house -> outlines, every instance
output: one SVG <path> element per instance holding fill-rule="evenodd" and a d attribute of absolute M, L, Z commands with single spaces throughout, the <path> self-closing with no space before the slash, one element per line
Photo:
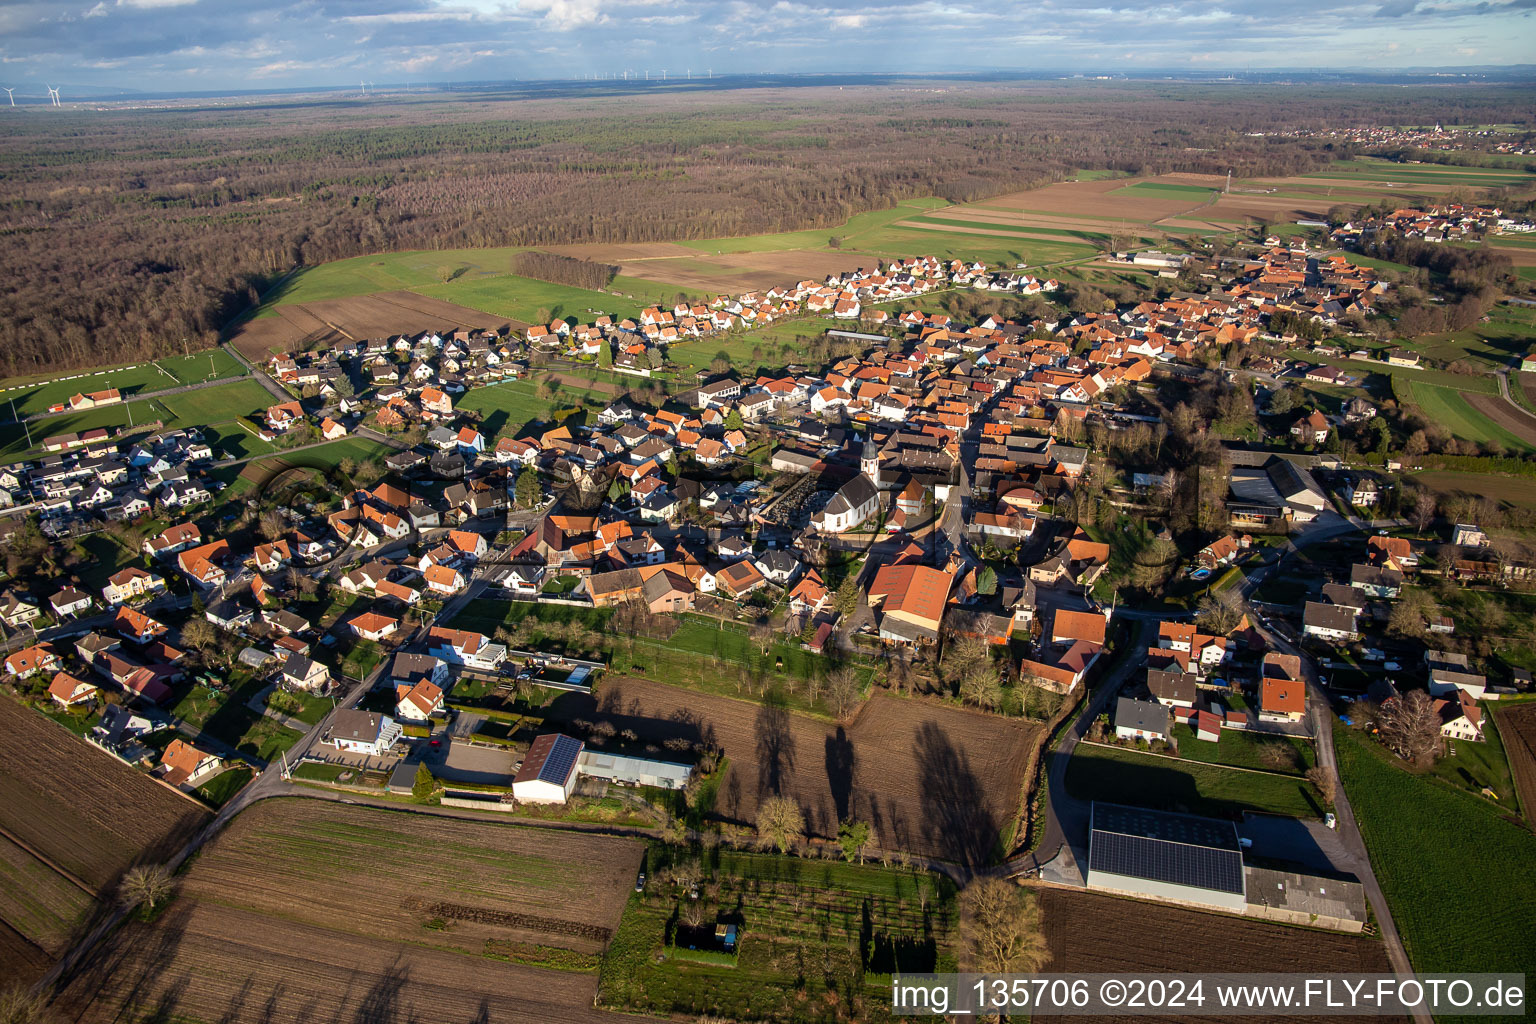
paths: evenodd
<path fill-rule="evenodd" d="M 1305 603 L 1303 619 L 1304 632 L 1308 635 L 1327 640 L 1353 640 L 1358 638 L 1358 631 L 1356 627 L 1356 611 L 1351 608 L 1311 601 Z"/>
<path fill-rule="evenodd" d="M 1167 740 L 1171 722 L 1171 712 L 1163 704 L 1153 701 L 1144 701 L 1126 697 L 1118 697 L 1113 717 L 1113 725 L 1117 738 L 1131 740 Z"/>
<path fill-rule="evenodd" d="M 1424 658 L 1429 670 L 1428 691 L 1433 697 L 1453 697 L 1459 692 L 1465 693 L 1475 700 L 1487 698 L 1487 681 L 1485 676 L 1472 672 L 1469 660 L 1465 655 L 1431 649 L 1425 652 Z"/>
<path fill-rule="evenodd" d="M 223 759 L 217 754 L 196 746 L 191 742 L 178 738 L 172 740 L 162 755 L 158 776 L 165 782 L 179 788 L 193 788 L 202 780 L 215 773 L 223 766 Z"/>
<path fill-rule="evenodd" d="M 1489 540 L 1486 534 L 1479 526 L 1471 524 L 1456 524 L 1452 532 L 1451 543 L 1458 546 L 1469 547 L 1489 547 Z"/>
<path fill-rule="evenodd" d="M 57 672 L 53 678 L 49 690 L 49 696 L 55 702 L 67 708 L 88 704 L 94 700 L 98 691 L 95 685 L 79 679 L 65 672 Z"/>
<path fill-rule="evenodd" d="M 111 576 L 103 590 L 103 599 L 108 606 L 117 606 L 141 597 L 162 594 L 166 589 L 166 583 L 162 577 L 139 568 L 130 566 Z"/>
<path fill-rule="evenodd" d="M 464 577 L 458 570 L 445 565 L 430 565 L 423 572 L 423 577 L 428 588 L 434 592 L 445 595 L 452 595 L 462 590 L 465 584 Z"/>
<path fill-rule="evenodd" d="M 1196 702 L 1198 677 L 1191 673 L 1149 669 L 1147 673 L 1147 687 L 1154 700 L 1170 708 L 1193 708 Z"/>
<path fill-rule="evenodd" d="M 229 553 L 229 545 L 227 541 L 220 539 L 210 543 L 182 550 L 176 555 L 178 567 L 191 581 L 202 589 L 208 590 L 222 585 L 228 576 L 218 562 Z"/>
<path fill-rule="evenodd" d="M 649 611 L 655 614 L 685 611 L 693 607 L 695 589 L 685 576 L 664 567 L 646 576 L 641 595 Z"/>
<path fill-rule="evenodd" d="M 1198 552 L 1197 558 L 1198 564 L 1202 567 L 1213 570 L 1227 565 L 1236 557 L 1239 547 L 1237 539 L 1231 535 L 1225 535 L 1207 545 Z"/>
<path fill-rule="evenodd" d="M 756 559 L 755 563 L 759 569 L 770 582 L 783 586 L 788 585 L 800 570 L 801 566 L 799 561 L 787 551 L 782 549 L 771 549 Z"/>
<path fill-rule="evenodd" d="M 1309 414 L 1298 419 L 1290 429 L 1291 434 L 1299 443 L 1315 445 L 1320 445 L 1326 442 L 1330 430 L 1330 426 L 1325 416 L 1319 410 L 1313 410 Z"/>
<path fill-rule="evenodd" d="M 583 742 L 562 734 L 554 733 L 539 736 L 533 741 L 513 782 L 513 796 L 518 802 L 535 803 L 563 803 L 568 800 L 574 788 L 578 774 L 577 766 L 584 748 Z"/>
<path fill-rule="evenodd" d="M 322 421 L 320 428 L 321 437 L 326 440 L 335 440 L 345 437 L 348 432 L 345 426 L 327 416 Z"/>
<path fill-rule="evenodd" d="M 120 607 L 117 611 L 112 623 L 114 629 L 124 638 L 141 643 L 147 643 L 167 632 L 166 626 L 134 609 L 127 607 Z"/>
<path fill-rule="evenodd" d="M 52 649 L 45 644 L 20 649 L 5 658 L 6 673 L 18 679 L 25 679 L 40 672 L 54 671 L 58 667 L 59 659 Z"/>
<path fill-rule="evenodd" d="M 1440 719 L 1440 735 L 1447 739 L 1481 743 L 1484 739 L 1482 717 L 1482 710 L 1472 696 L 1464 691 L 1458 690 L 1454 698 L 1437 700 L 1431 705 Z"/>
<path fill-rule="evenodd" d="M 339 709 L 333 713 L 331 724 L 323 740 L 343 751 L 373 756 L 379 756 L 389 751 L 400 738 L 403 733 L 401 726 L 391 718 L 376 712 L 351 709 Z"/>
<path fill-rule="evenodd" d="M 304 414 L 299 402 L 293 401 L 272 406 L 267 409 L 265 416 L 267 426 L 271 431 L 280 433 L 285 431 L 303 420 Z"/>
<path fill-rule="evenodd" d="M 789 610 L 792 615 L 815 615 L 829 601 L 829 594 L 819 574 L 814 570 L 809 570 L 791 590 L 789 594 Z"/>
<path fill-rule="evenodd" d="M 28 597 L 12 592 L 0 599 L 0 621 L 13 628 L 19 628 L 32 622 L 42 615 L 42 608 Z"/>
<path fill-rule="evenodd" d="M 145 554 L 158 558 L 165 558 L 201 543 L 201 531 L 195 523 L 185 523 L 170 527 L 155 537 L 145 539 L 142 546 Z"/>
<path fill-rule="evenodd" d="M 91 610 L 93 606 L 93 599 L 87 594 L 73 587 L 66 587 L 51 598 L 50 603 L 57 618 L 74 617 Z"/>
<path fill-rule="evenodd" d="M 354 617 L 346 623 L 354 635 L 367 640 L 378 642 L 391 635 L 399 629 L 399 620 L 369 610 Z"/>
<path fill-rule="evenodd" d="M 430 682 L 440 688 L 447 684 L 450 677 L 447 663 L 438 657 L 408 652 L 398 652 L 393 656 L 388 673 L 388 678 L 398 687 L 404 686 L 408 688 L 420 682 Z"/>
<path fill-rule="evenodd" d="M 1304 716 L 1306 709 L 1306 684 L 1298 679 L 1290 679 L 1267 676 L 1260 681 L 1259 720 L 1273 722 L 1300 722 Z"/>
<path fill-rule="evenodd" d="M 428 632 L 428 653 L 440 658 L 451 664 L 484 671 L 495 671 L 506 656 L 507 650 L 504 645 L 493 643 L 484 635 L 474 632 L 434 626 Z"/>
<path fill-rule="evenodd" d="M 1379 502 L 1379 490 L 1375 480 L 1369 477 L 1354 475 L 1347 480 L 1342 489 L 1341 494 L 1348 503 L 1357 507 L 1373 507 Z"/>
<path fill-rule="evenodd" d="M 1352 566 L 1350 584 L 1364 593 L 1367 597 L 1394 598 L 1399 596 L 1404 579 L 1402 571 L 1375 565 L 1357 563 Z"/>
<path fill-rule="evenodd" d="M 330 672 L 326 665 L 294 652 L 288 656 L 280 672 L 280 677 L 283 685 L 289 688 L 303 691 L 323 694 L 329 689 L 331 682 Z"/>
<path fill-rule="evenodd" d="M 1076 611 L 1064 608 L 1057 610 L 1053 618 L 1050 634 L 1050 643 L 1058 645 L 1086 642 L 1103 646 L 1106 635 L 1106 614 L 1100 613 Z"/>
<path fill-rule="evenodd" d="M 742 559 L 722 569 L 715 574 L 717 588 L 736 600 L 740 600 L 767 585 L 767 580 L 764 575 L 750 559 Z"/>
<path fill-rule="evenodd" d="M 410 685 L 396 683 L 396 694 L 397 698 L 396 713 L 403 721 L 424 722 L 443 710 L 444 702 L 444 694 L 439 686 L 431 682 L 423 680 Z"/>

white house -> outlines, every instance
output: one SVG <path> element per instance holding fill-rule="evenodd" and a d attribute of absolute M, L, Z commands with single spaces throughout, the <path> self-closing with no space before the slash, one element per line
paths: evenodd
<path fill-rule="evenodd" d="M 409 686 L 397 684 L 397 701 L 396 712 L 400 718 L 407 721 L 420 722 L 427 721 L 433 714 L 442 710 L 444 702 L 443 690 L 434 683 L 424 680 Z"/>
<path fill-rule="evenodd" d="M 325 740 L 342 751 L 373 756 L 381 755 L 391 749 L 401 736 L 403 731 L 400 725 L 389 717 L 375 712 L 350 709 L 334 711 L 331 725 Z"/>
<path fill-rule="evenodd" d="M 1170 723 L 1170 711 L 1166 706 L 1155 701 L 1144 701 L 1121 696 L 1117 700 L 1113 720 L 1116 737 L 1123 739 L 1167 740 Z"/>

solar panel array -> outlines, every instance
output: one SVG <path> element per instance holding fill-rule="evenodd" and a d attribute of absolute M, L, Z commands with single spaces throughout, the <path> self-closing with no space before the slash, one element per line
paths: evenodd
<path fill-rule="evenodd" d="M 563 786 L 570 774 L 582 749 L 582 742 L 568 736 L 558 735 L 538 772 L 538 779 Z"/>
<path fill-rule="evenodd" d="M 1092 812 L 1089 870 L 1235 894 L 1245 893 L 1243 862 L 1235 826 L 1230 822 L 1177 813 L 1161 812 L 1095 801 Z"/>
<path fill-rule="evenodd" d="M 1239 852 L 1096 830 L 1091 839 L 1090 870 L 1234 894 L 1244 894 L 1243 867 Z"/>

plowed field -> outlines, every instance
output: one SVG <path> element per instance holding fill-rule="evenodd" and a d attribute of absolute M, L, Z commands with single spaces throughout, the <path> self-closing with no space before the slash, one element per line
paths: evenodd
<path fill-rule="evenodd" d="M 1469 405 L 1499 426 L 1530 445 L 1536 448 L 1536 417 L 1513 405 L 1501 396 L 1467 393 L 1464 397 Z"/>
<path fill-rule="evenodd" d="M 396 291 L 369 295 L 271 307 L 273 315 L 249 320 L 239 328 L 232 342 L 245 357 L 262 361 L 271 353 L 330 347 L 350 340 L 383 338 L 401 334 L 414 334 L 429 330 L 452 330 L 462 328 L 498 329 L 527 326 L 507 319 L 408 291 Z"/>
<path fill-rule="evenodd" d="M 386 942 L 233 908 L 181 898 L 152 925 L 134 924 L 115 932 L 94 963 L 61 997 L 57 1007 L 79 1021 L 179 1020 L 313 1024 L 317 1022 L 370 1022 L 398 1024 L 414 1021 L 495 1022 L 499 1024 L 616 1024 L 641 1019 L 593 1010 L 596 975 L 542 969 L 412 945 Z M 360 901 L 352 908 L 353 921 L 364 920 L 377 908 Z"/>
<path fill-rule="evenodd" d="M 1370 938 L 1296 928 L 1224 914 L 1062 889 L 1038 890 L 1046 938 L 1052 959 L 1041 971 L 1048 973 L 1176 972 L 1287 973 L 1391 973 L 1383 944 Z M 1126 1016 L 1082 1019 L 1147 1021 L 1160 1018 Z M 1289 1016 L 1286 1021 L 1315 1019 Z"/>
<path fill-rule="evenodd" d="M 630 840 L 324 804 L 308 800 L 264 801 L 238 817 L 198 861 L 186 880 L 186 892 L 196 897 L 242 906 L 252 911 L 394 940 L 421 942 L 479 954 L 489 938 L 559 946 L 583 952 L 599 952 L 617 921 L 640 866 L 642 846 Z M 444 927 L 423 931 L 425 922 L 441 921 Z"/>
<path fill-rule="evenodd" d="M 608 681 L 594 705 L 591 698 L 562 698 L 571 718 L 604 719 L 658 743 L 673 736 L 720 745 L 731 764 L 719 790 L 715 811 L 729 820 L 752 824 L 762 799 L 777 792 L 793 797 L 806 812 L 808 831 L 817 837 L 834 838 L 839 820 L 851 816 L 871 822 L 880 848 L 909 851 L 971 864 L 984 861 L 1017 810 L 1023 780 L 1040 738 L 1037 725 L 882 695 L 873 696 L 849 727 L 836 727 L 771 706 L 697 693 L 657 683 L 625 678 Z"/>
<path fill-rule="evenodd" d="M 1536 821 L 1536 703 L 1500 707 L 1496 714 L 1496 722 L 1510 765 L 1520 803 L 1520 808 L 1528 822 Z"/>

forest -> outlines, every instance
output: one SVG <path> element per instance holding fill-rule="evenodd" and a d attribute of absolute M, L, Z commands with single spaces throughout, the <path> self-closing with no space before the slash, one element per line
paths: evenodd
<path fill-rule="evenodd" d="M 512 272 L 517 275 L 559 284 L 596 291 L 605 289 L 622 268 L 617 265 L 578 259 L 555 254 L 530 250 L 514 254 L 511 266 Z"/>
<path fill-rule="evenodd" d="M 1518 87 L 1241 86 L 1137 83 L 923 81 L 854 88 L 779 88 L 546 99 L 464 98 L 429 94 L 357 104 L 280 102 L 151 110 L 105 105 L 85 110 L 28 109 L 0 120 L 0 236 L 0 376 L 99 365 L 202 349 L 292 270 L 348 256 L 404 249 L 684 240 L 840 225 L 854 214 L 924 195 L 967 201 L 1063 179 L 1084 168 L 1276 175 L 1310 171 L 1349 153 L 1314 140 L 1283 140 L 1264 134 L 1288 127 L 1430 121 L 1441 116 L 1479 123 L 1511 121 L 1528 113 L 1528 94 Z"/>

